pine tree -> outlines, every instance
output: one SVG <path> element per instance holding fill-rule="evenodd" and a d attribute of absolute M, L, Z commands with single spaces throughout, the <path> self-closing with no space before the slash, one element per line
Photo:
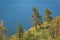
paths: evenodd
<path fill-rule="evenodd" d="M 41 23 L 41 19 L 42 19 L 37 9 L 35 8 L 37 7 L 33 7 L 32 10 L 33 12 L 32 17 L 33 23 L 37 31 L 37 24 L 40 24 Z"/>
<path fill-rule="evenodd" d="M 23 35 L 23 31 L 24 33 L 23 28 L 21 24 L 17 27 L 17 36 L 19 40 L 21 40 L 21 39 Z"/>
<path fill-rule="evenodd" d="M 52 19 L 51 14 L 52 14 L 50 10 L 46 9 L 45 8 L 44 19 L 44 20 L 48 22 L 52 21 Z"/>
<path fill-rule="evenodd" d="M 7 28 L 4 27 L 3 22 L 2 20 L 0 23 L 0 40 L 7 40 L 7 32 L 8 32 Z"/>

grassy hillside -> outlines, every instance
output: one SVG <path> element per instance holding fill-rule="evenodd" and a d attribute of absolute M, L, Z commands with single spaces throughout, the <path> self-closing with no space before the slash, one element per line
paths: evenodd
<path fill-rule="evenodd" d="M 39 40 L 52 40 L 52 39 L 49 34 L 49 29 L 40 30 L 38 31 L 34 30 L 34 26 L 33 28 L 29 29 L 30 30 L 24 33 L 24 37 L 23 38 L 27 36 L 29 35 L 27 35 L 29 31 L 30 31 L 32 35 L 35 35 L 31 38 L 35 38 L 33 39 L 37 38 Z M 10 40 L 18 40 L 16 34 L 14 35 L 13 36 L 8 39 Z"/>
<path fill-rule="evenodd" d="M 59 22 L 60 22 L 60 17 L 59 16 L 57 17 L 52 21 L 50 23 L 46 22 L 44 22 L 40 25 L 42 26 L 37 25 L 38 29 L 37 31 L 34 26 L 30 28 L 30 29 L 23 33 L 24 34 L 22 38 L 20 39 L 25 40 L 60 40 L 60 36 L 56 36 L 55 34 L 53 39 L 51 35 L 51 30 L 55 28 L 55 25 L 57 28 L 56 23 Z M 15 33 L 14 35 L 9 38 L 9 40 L 18 40 L 18 39 Z M 59 27 L 60 29 L 60 25 L 58 25 Z M 49 26 L 50 27 L 47 26 L 48 24 Z M 59 32 L 60 32 L 60 31 L 59 30 Z M 59 35 L 60 35 L 60 34 L 59 33 Z"/>

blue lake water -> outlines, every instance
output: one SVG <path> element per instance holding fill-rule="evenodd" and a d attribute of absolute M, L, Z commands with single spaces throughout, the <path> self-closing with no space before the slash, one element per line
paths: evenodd
<path fill-rule="evenodd" d="M 9 33 L 13 34 L 14 33 L 16 32 L 16 26 L 17 28 L 18 24 L 22 24 L 24 29 L 26 30 L 30 28 L 32 25 L 31 18 L 30 20 L 32 13 L 32 7 L 35 6 L 36 6 L 36 7 L 40 13 L 40 15 L 44 16 L 43 15 L 44 13 L 44 9 L 49 8 L 47 9 L 51 10 L 52 14 L 52 17 L 59 16 L 60 16 L 60 0 L 0 0 L 0 20 L 3 20 L 4 21 L 4 25 L 7 29 L 8 28 Z"/>

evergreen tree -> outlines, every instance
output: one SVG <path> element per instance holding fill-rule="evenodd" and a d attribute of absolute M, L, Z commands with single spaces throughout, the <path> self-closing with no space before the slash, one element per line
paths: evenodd
<path fill-rule="evenodd" d="M 40 24 L 41 23 L 41 19 L 42 19 L 37 9 L 35 8 L 37 7 L 33 7 L 32 10 L 33 12 L 32 17 L 33 23 L 37 31 L 37 24 Z"/>
<path fill-rule="evenodd" d="M 50 10 L 46 9 L 45 8 L 44 19 L 44 20 L 48 22 L 52 21 L 52 19 L 51 14 L 52 14 Z"/>
<path fill-rule="evenodd" d="M 19 40 L 21 40 L 21 39 L 23 35 L 23 31 L 24 33 L 21 23 L 17 28 L 17 36 Z"/>
<path fill-rule="evenodd" d="M 4 21 L 1 21 L 0 26 L 0 40 L 7 40 L 7 32 L 8 32 L 7 28 L 4 27 L 3 22 Z"/>

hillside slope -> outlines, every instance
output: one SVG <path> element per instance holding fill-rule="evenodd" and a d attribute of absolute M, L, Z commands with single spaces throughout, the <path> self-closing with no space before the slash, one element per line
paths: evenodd
<path fill-rule="evenodd" d="M 34 37 L 34 40 L 59 40 L 60 39 L 60 36 L 56 37 L 54 39 L 51 37 L 51 34 L 50 35 L 52 28 L 55 28 L 54 25 L 57 27 L 55 24 L 58 22 L 60 22 L 60 16 L 57 17 L 51 23 L 48 23 L 48 22 L 44 22 L 41 24 L 41 26 L 37 25 L 37 26 L 39 30 L 38 31 L 36 31 L 35 27 L 32 27 L 28 30 L 26 32 L 25 31 L 23 36 L 23 40 L 27 40 L 27 37 L 29 37 L 30 39 L 33 40 Z M 16 34 L 15 34 L 8 39 L 8 40 L 18 40 L 18 38 L 17 37 Z M 49 25 L 49 27 L 46 26 Z M 60 28 L 60 25 L 58 26 Z M 41 27 L 41 28 L 40 27 Z M 60 32 L 60 31 L 59 32 Z"/>

